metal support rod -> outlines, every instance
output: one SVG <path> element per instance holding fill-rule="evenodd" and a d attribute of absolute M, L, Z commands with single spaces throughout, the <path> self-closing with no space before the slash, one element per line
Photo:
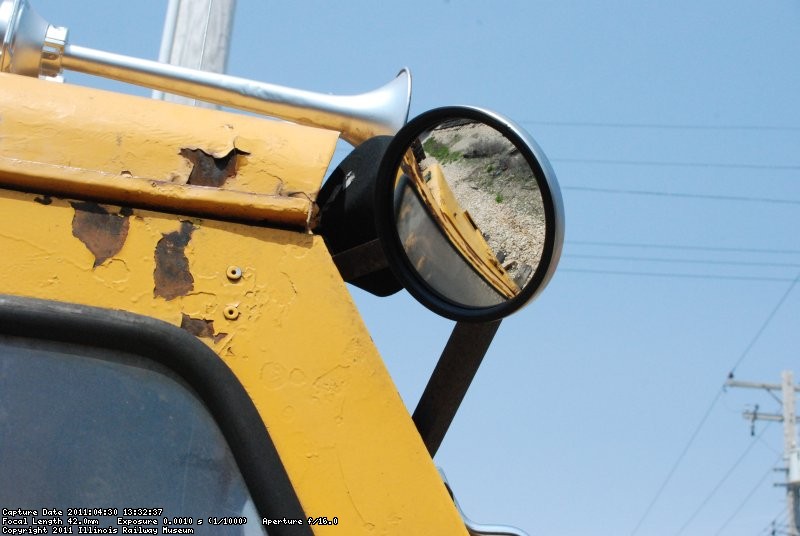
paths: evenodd
<path fill-rule="evenodd" d="M 413 420 L 431 456 L 435 455 L 469 387 L 502 320 L 497 320 L 492 322 L 480 323 L 457 322 L 413 414 Z"/>

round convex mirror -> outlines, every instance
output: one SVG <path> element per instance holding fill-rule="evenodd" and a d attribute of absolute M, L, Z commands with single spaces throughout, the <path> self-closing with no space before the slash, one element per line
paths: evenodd
<path fill-rule="evenodd" d="M 542 151 L 524 130 L 496 114 L 475 108 L 449 107 L 430 111 L 414 119 L 395 136 L 382 161 L 376 193 L 378 231 L 390 266 L 412 295 L 433 311 L 455 320 L 486 321 L 504 317 L 527 303 L 543 288 L 554 272 L 563 242 L 563 207 L 554 174 Z"/>

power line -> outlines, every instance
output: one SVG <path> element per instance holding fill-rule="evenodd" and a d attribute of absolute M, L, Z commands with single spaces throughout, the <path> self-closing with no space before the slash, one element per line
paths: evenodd
<path fill-rule="evenodd" d="M 761 437 L 769 427 L 771 423 L 767 423 L 756 438 L 752 439 L 745 450 L 713 488 L 680 528 L 676 534 L 676 536 L 682 534 L 685 530 L 708 503 L 727 480 L 756 444 Z"/>
<path fill-rule="evenodd" d="M 559 272 L 584 273 L 606 275 L 638 276 L 649 277 L 681 278 L 692 279 L 722 280 L 743 281 L 778 282 L 792 282 L 796 280 L 792 278 L 749 276 L 706 274 L 673 273 L 667 272 L 653 272 L 610 270 L 588 269 L 560 267 Z"/>
<path fill-rule="evenodd" d="M 632 532 L 630 536 L 635 536 L 645 520 L 660 497 L 662 493 L 672 478 L 677 469 L 698 435 L 724 391 L 722 388 L 720 388 L 708 407 L 700 421 L 696 427 L 689 440 L 668 473 L 651 501 Z"/>
<path fill-rule="evenodd" d="M 731 515 L 715 533 L 714 536 L 720 535 L 730 523 L 734 519 L 735 519 L 747 503 L 766 479 L 773 471 L 775 465 L 780 458 L 780 456 L 764 474 L 750 491 L 741 503 L 737 507 Z"/>
<path fill-rule="evenodd" d="M 658 249 L 680 250 L 711 251 L 745 253 L 789 254 L 800 254 L 800 249 L 781 249 L 759 248 L 726 247 L 718 246 L 675 244 L 632 243 L 625 242 L 603 241 L 570 240 L 566 242 L 569 245 L 600 246 L 631 248 Z"/>
<path fill-rule="evenodd" d="M 768 326 L 774 318 L 781 307 L 791 293 L 795 286 L 800 280 L 800 271 L 798 273 L 779 300 L 757 332 L 734 365 L 731 369 L 731 375 L 735 370 L 747 356 L 752 348 L 759 339 Z"/>
<path fill-rule="evenodd" d="M 534 124 L 550 126 L 592 128 L 646 129 L 681 130 L 695 130 L 728 131 L 740 130 L 749 131 L 800 131 L 800 126 L 786 125 L 765 125 L 743 124 L 715 125 L 684 123 L 678 123 L 674 124 L 654 122 L 648 123 L 620 122 L 563 121 L 532 120 L 532 119 L 518 121 L 523 124 Z"/>
<path fill-rule="evenodd" d="M 773 453 L 778 455 L 782 455 L 782 453 L 780 452 L 762 438 L 760 437 L 757 438 L 762 445 L 764 447 L 768 450 L 772 451 Z M 770 394 L 772 394 L 770 391 L 766 391 Z"/>
<path fill-rule="evenodd" d="M 701 264 L 743 266 L 754 266 L 785 267 L 800 268 L 800 263 L 761 262 L 753 261 L 734 261 L 693 259 L 679 258 L 647 257 L 586 254 L 565 254 L 563 258 L 578 258 L 604 260 L 616 260 L 638 262 L 653 262 L 676 263 Z"/>
<path fill-rule="evenodd" d="M 762 203 L 800 205 L 800 200 L 772 198 L 755 197 L 720 195 L 714 194 L 697 194 L 681 192 L 675 192 L 652 190 L 622 189 L 605 188 L 582 186 L 561 186 L 562 190 L 582 191 L 584 192 L 614 194 L 654 196 L 663 197 L 693 198 L 713 200 Z"/>
<path fill-rule="evenodd" d="M 559 162 L 571 164 L 587 164 L 623 166 L 668 167 L 691 167 L 714 168 L 739 169 L 766 170 L 791 171 L 800 170 L 800 164 L 764 164 L 742 163 L 708 162 L 693 162 L 671 161 L 647 160 L 611 159 L 595 158 L 565 157 L 553 157 L 548 159 L 552 162 Z"/>
<path fill-rule="evenodd" d="M 702 428 L 724 391 L 724 384 L 720 388 L 683 449 L 664 480 L 631 534 L 632 536 L 636 534 L 658 500 Z M 745 348 L 730 370 L 729 377 L 748 355 L 750 351 L 769 325 L 784 302 L 800 278 L 800 271 L 787 290 L 780 299 L 750 342 Z M 715 536 L 721 533 L 744 506 L 758 487 L 770 473 L 770 469 L 748 495 L 733 514 L 718 531 Z"/>
<path fill-rule="evenodd" d="M 778 534 L 777 530 L 782 530 L 789 527 L 789 524 L 786 522 L 789 515 L 786 511 L 786 508 L 782 508 L 783 513 L 777 515 L 771 520 L 767 526 L 763 528 L 759 534 L 763 533 L 773 535 Z"/>

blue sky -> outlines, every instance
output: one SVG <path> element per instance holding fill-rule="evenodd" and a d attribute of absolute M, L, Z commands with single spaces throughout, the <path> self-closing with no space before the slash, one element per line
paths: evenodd
<path fill-rule="evenodd" d="M 758 423 L 754 439 L 740 412 L 758 402 L 762 411 L 779 411 L 778 403 L 761 391 L 733 389 L 716 396 L 734 364 L 737 379 L 779 383 L 781 370 L 793 369 L 800 382 L 800 286 L 793 283 L 800 273 L 800 63 L 800 3 L 787 1 L 574 2 L 433 0 L 396 3 L 238 0 L 229 68 L 231 74 L 317 91 L 346 94 L 368 91 L 388 81 L 404 65 L 414 73 L 412 116 L 439 105 L 468 104 L 492 108 L 522 123 L 549 156 L 563 189 L 567 226 L 564 255 L 553 281 L 537 301 L 504 322 L 435 461 L 446 471 L 463 508 L 475 521 L 514 524 L 534 535 L 758 535 L 785 512 L 780 474 L 771 472 L 783 447 L 781 425 Z M 380 300 L 353 289 L 355 299 L 406 403 L 413 408 L 452 327 L 404 294 Z M 33 6 L 52 23 L 69 26 L 74 44 L 156 59 L 166 3 L 34 0 Z M 144 94 L 148 92 L 68 74 L 67 82 L 88 83 Z"/>

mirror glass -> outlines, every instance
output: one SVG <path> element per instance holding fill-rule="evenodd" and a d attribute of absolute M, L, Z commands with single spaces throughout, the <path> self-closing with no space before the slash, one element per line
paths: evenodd
<path fill-rule="evenodd" d="M 396 172 L 394 188 L 394 219 L 399 238 L 406 256 L 418 274 L 432 290 L 451 302 L 466 307 L 491 307 L 512 299 L 530 282 L 541 260 L 545 241 L 546 222 L 543 198 L 528 158 L 530 151 L 526 146 L 521 148 L 493 127 L 472 119 L 455 117 L 440 121 L 413 140 Z"/>

